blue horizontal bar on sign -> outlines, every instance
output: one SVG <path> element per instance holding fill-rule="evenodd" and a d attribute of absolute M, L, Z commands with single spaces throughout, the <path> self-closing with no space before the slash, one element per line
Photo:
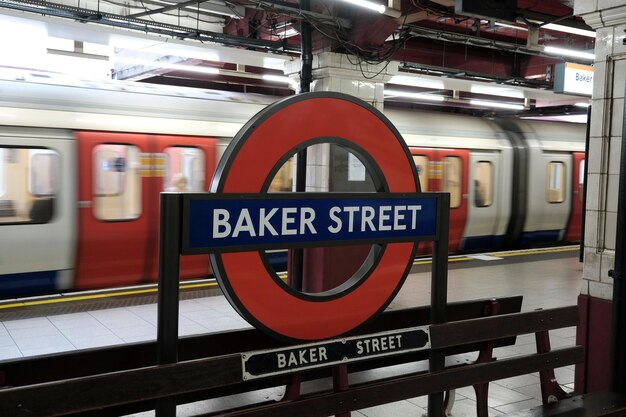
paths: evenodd
<path fill-rule="evenodd" d="M 183 253 L 237 251 L 254 249 L 317 246 L 362 243 L 414 241 L 420 238 L 433 238 L 436 233 L 437 198 L 433 195 L 421 194 L 338 194 L 323 193 L 315 194 L 250 194 L 246 195 L 214 194 L 198 194 L 185 196 L 183 208 Z"/>

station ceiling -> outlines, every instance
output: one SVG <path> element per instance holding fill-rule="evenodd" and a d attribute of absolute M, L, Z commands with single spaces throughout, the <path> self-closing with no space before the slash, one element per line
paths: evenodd
<path fill-rule="evenodd" d="M 311 25 L 314 53 L 327 51 L 349 54 L 356 63 L 393 63 L 402 72 L 462 80 L 479 80 L 503 85 L 550 90 L 553 84 L 555 64 L 564 62 L 593 63 L 589 57 L 569 57 L 547 53 L 544 47 L 549 46 L 593 54 L 594 32 L 573 14 L 573 0 L 492 0 L 493 8 L 477 12 L 458 9 L 463 2 L 465 10 L 477 3 L 487 4 L 491 1 L 458 1 L 455 9 L 455 0 L 378 0 L 385 12 L 380 13 L 354 5 L 345 0 L 310 0 L 310 8 L 296 0 L 62 0 L 53 1 L 31 0 L 0 0 L 0 14 L 3 9 L 60 18 L 89 25 L 105 26 L 206 45 L 221 45 L 248 53 L 259 52 L 289 59 L 300 55 L 300 33 L 303 22 Z M 115 77 L 154 83 L 279 95 L 293 94 L 293 86 L 270 81 L 271 76 L 283 76 L 282 71 L 266 66 L 228 60 L 169 55 L 145 56 L 140 52 L 118 49 L 114 52 L 120 58 L 115 65 Z M 137 64 L 137 58 L 159 61 L 170 65 L 152 66 Z M 177 64 L 207 69 L 205 71 L 184 71 Z M 496 13 L 495 8 L 512 3 L 515 8 Z M 83 53 L 82 42 L 77 42 L 72 53 Z"/>

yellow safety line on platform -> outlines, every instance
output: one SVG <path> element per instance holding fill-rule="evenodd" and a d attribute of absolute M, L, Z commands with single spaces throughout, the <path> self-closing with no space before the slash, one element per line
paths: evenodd
<path fill-rule="evenodd" d="M 508 257 L 515 256 L 528 255 L 548 253 L 555 253 L 573 251 L 578 251 L 580 247 L 574 246 L 576 247 L 569 247 L 546 249 L 541 249 L 521 251 L 517 251 L 494 253 L 488 253 L 487 255 L 498 257 Z"/>
<path fill-rule="evenodd" d="M 47 299 L 16 302 L 14 303 L 0 304 L 0 310 L 4 310 L 12 308 L 54 304 L 75 301 L 82 301 L 100 299 L 104 298 L 154 293 L 158 292 L 158 287 L 153 288 L 129 290 L 116 292 L 105 293 L 75 296 L 70 296 Z M 579 250 L 577 246 L 571 247 L 517 251 L 493 253 L 488 253 L 489 256 L 502 257 L 507 257 L 538 254 L 563 252 Z M 209 282 L 188 284 L 181 284 L 179 289 L 191 289 L 209 287 L 216 287 L 218 284 L 214 281 Z M 471 261 L 477 259 L 470 257 L 455 257 L 447 259 L 450 262 Z M 430 259 L 414 261 L 413 266 L 430 264 L 433 260 Z M 286 274 L 278 274 L 281 279 L 286 279 Z"/>
<path fill-rule="evenodd" d="M 47 299 L 26 301 L 8 304 L 0 305 L 0 309 L 5 309 L 13 307 L 22 307 L 52 304 L 74 301 L 80 301 L 105 298 L 115 296 L 134 295 L 148 293 L 157 291 L 156 287 L 148 289 L 133 290 L 110 293 L 95 294 L 78 296 L 61 297 L 52 299 Z"/>

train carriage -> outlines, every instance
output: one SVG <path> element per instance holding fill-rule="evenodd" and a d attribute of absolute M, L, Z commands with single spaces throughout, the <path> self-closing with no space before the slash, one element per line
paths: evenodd
<path fill-rule="evenodd" d="M 259 96 L 118 82 L 88 83 L 67 82 L 38 74 L 0 77 L 0 298 L 31 295 L 65 290 L 99 288 L 153 282 L 157 279 L 158 201 L 160 191 L 206 191 L 217 163 L 229 141 L 252 116 L 276 99 Z M 578 241 L 580 234 L 582 173 L 584 169 L 584 126 L 552 122 L 497 120 L 423 111 L 385 109 L 385 113 L 401 132 L 415 160 L 423 191 L 448 191 L 451 195 L 450 251 L 455 252 L 509 248 L 522 245 Z M 181 271 L 183 278 L 204 277 L 210 272 L 206 255 L 183 258 Z M 363 188 L 344 170 L 341 177 L 324 175 L 331 191 L 339 186 L 344 192 Z M 272 187 L 288 192 L 293 187 L 291 162 L 278 172 Z M 354 164 L 354 154 L 330 149 L 331 166 Z M 422 246 L 421 254 L 428 253 L 430 247 Z"/>

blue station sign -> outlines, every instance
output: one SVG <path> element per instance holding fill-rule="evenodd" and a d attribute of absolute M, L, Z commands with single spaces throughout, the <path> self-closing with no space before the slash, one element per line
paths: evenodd
<path fill-rule="evenodd" d="M 184 201 L 185 218 L 183 228 L 184 237 L 183 253 L 230 252 L 257 249 L 335 245 L 355 243 L 415 241 L 421 239 L 430 239 L 436 235 L 437 199 L 431 195 L 419 193 L 386 193 L 378 196 L 374 193 L 340 195 L 323 193 L 211 195 L 213 194 L 185 194 Z"/>

